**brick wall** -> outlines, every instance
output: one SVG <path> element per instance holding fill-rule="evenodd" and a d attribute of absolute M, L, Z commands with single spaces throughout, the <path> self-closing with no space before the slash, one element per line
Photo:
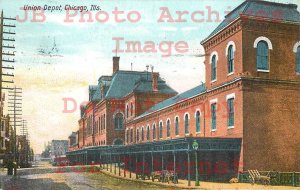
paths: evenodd
<path fill-rule="evenodd" d="M 300 39 L 300 30 L 299 26 L 279 23 L 263 22 L 259 22 L 248 19 L 243 22 L 243 72 L 249 71 L 252 76 L 256 77 L 276 79 L 287 80 L 300 80 L 300 75 L 296 75 L 296 55 L 293 51 L 294 46 Z M 269 51 L 269 64 L 270 72 L 268 73 L 257 72 L 256 67 L 256 48 L 254 48 L 254 42 L 257 38 L 262 36 L 267 38 L 271 41 L 273 49 Z"/>
<path fill-rule="evenodd" d="M 245 169 L 271 170 L 290 171 L 299 171 L 300 167 L 299 163 L 300 159 L 299 155 L 300 149 L 299 143 L 300 135 L 300 84 L 294 85 L 288 83 L 284 84 L 261 82 L 254 82 L 252 81 L 245 84 L 244 95 L 244 106 L 243 110 L 244 114 L 244 165 Z"/>
<path fill-rule="evenodd" d="M 243 66 L 242 62 L 243 58 L 242 45 L 242 39 L 243 33 L 241 29 L 241 25 L 240 22 L 235 22 L 231 26 L 208 41 L 203 44 L 205 51 L 206 55 L 204 65 L 205 63 L 206 83 L 206 87 L 209 88 L 215 87 L 225 82 L 233 79 L 243 72 Z M 228 68 L 226 51 L 231 43 L 233 41 L 235 49 L 234 56 L 234 70 L 233 74 L 228 74 Z M 217 52 L 217 68 L 216 81 L 212 83 L 211 76 L 211 62 L 212 56 Z"/>

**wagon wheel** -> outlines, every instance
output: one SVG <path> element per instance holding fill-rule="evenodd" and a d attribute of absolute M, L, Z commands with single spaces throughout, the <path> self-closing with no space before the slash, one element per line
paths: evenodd
<path fill-rule="evenodd" d="M 265 185 L 270 185 L 270 180 L 268 179 L 266 180 L 265 181 Z"/>

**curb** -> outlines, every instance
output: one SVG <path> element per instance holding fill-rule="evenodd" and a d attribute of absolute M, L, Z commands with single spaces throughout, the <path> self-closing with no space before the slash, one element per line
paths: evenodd
<path fill-rule="evenodd" d="M 115 175 L 109 172 L 105 171 L 104 171 L 98 167 L 99 168 L 99 172 L 108 176 L 113 177 L 119 179 L 130 181 L 141 183 L 149 184 L 152 185 L 156 185 L 161 187 L 170 188 L 186 190 L 189 189 L 205 190 L 209 190 L 208 189 L 199 187 L 181 187 L 174 184 L 165 184 L 157 182 L 144 181 L 144 180 L 129 178 Z"/>

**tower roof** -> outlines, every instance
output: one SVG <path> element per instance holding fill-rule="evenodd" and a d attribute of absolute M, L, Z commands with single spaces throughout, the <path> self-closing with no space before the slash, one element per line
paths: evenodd
<path fill-rule="evenodd" d="M 246 16 L 250 17 L 255 18 L 255 17 L 272 21 L 273 20 L 277 22 L 290 23 L 300 23 L 300 15 L 298 11 L 297 10 L 297 5 L 295 4 L 287 4 L 271 2 L 259 0 L 247 0 L 241 4 L 225 16 L 225 18 L 209 36 L 201 42 L 201 44 L 205 43 L 207 41 L 225 28 L 233 22 L 238 19 L 242 16 Z"/>

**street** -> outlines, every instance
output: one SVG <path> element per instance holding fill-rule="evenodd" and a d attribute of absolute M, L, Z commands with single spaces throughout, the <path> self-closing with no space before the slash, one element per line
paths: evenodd
<path fill-rule="evenodd" d="M 32 168 L 22 169 L 18 169 L 18 173 L 17 177 L 5 176 L 3 171 L 1 174 L 1 188 L 7 190 L 51 190 L 70 190 L 68 189 L 81 190 L 81 189 L 88 190 L 92 189 L 107 190 L 111 189 L 114 190 L 128 190 L 143 189 L 147 190 L 166 189 L 159 186 L 146 184 L 143 183 L 117 179 L 104 174 L 99 172 L 80 172 L 80 169 L 68 168 L 53 167 L 46 163 L 40 163 L 42 164 L 36 165 Z"/>

